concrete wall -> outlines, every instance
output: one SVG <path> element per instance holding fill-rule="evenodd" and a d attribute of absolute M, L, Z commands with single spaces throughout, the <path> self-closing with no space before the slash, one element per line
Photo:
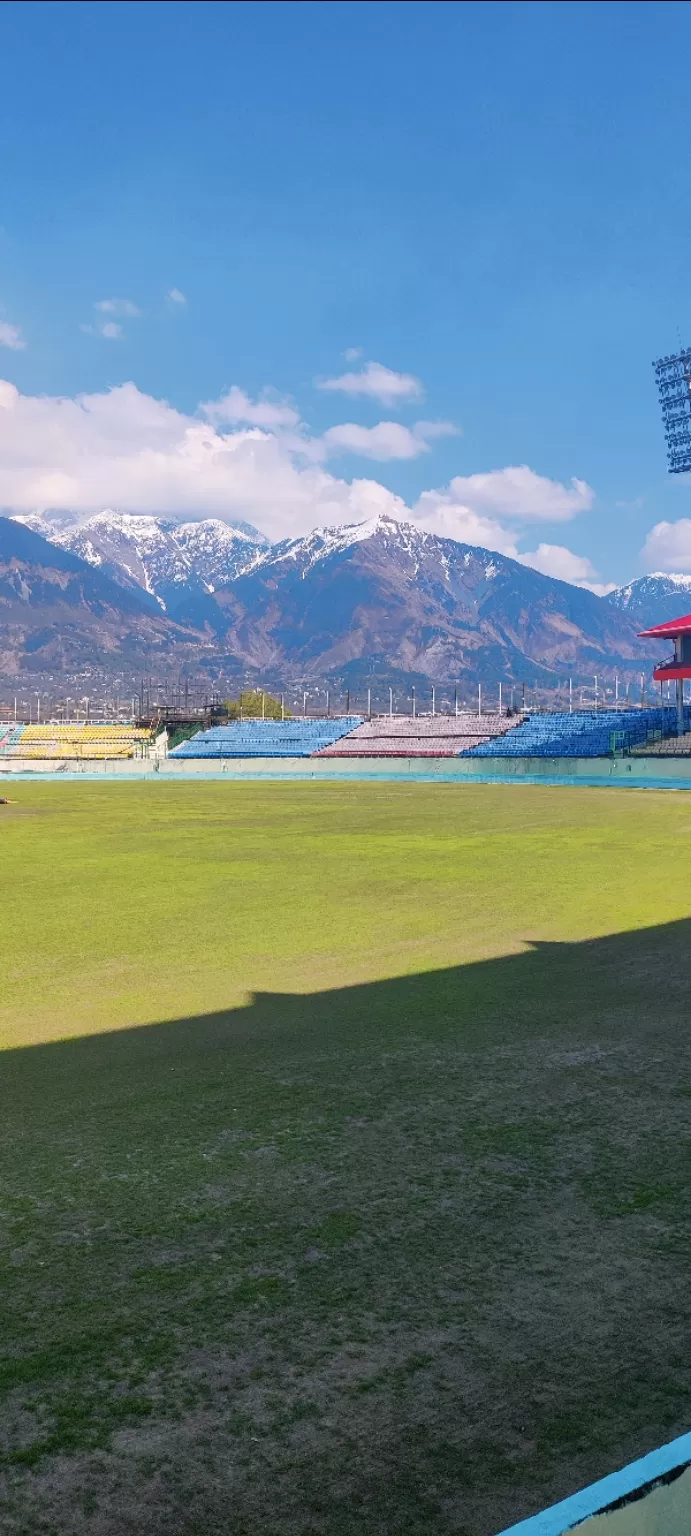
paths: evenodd
<path fill-rule="evenodd" d="M 691 1531 L 691 1469 L 688 1469 L 672 1481 L 658 1486 L 613 1511 L 600 1513 L 577 1525 L 578 1536 L 688 1536 Z"/>
<path fill-rule="evenodd" d="M 501 1536 L 565 1536 L 577 1530 L 579 1536 L 691 1536 L 691 1434 L 685 1434 L 562 1501 L 504 1531 Z"/>
<path fill-rule="evenodd" d="M 484 758 L 345 758 L 173 759 L 137 759 L 106 762 L 75 762 L 53 763 L 28 760 L 0 758 L 0 779 L 20 774 L 77 779 L 83 776 L 92 778 L 182 780 L 220 778 L 231 780 L 270 780 L 455 782 L 522 782 L 568 784 L 614 784 L 625 786 L 691 788 L 691 758 L 636 757 L 611 759 L 517 758 L 492 759 Z"/>

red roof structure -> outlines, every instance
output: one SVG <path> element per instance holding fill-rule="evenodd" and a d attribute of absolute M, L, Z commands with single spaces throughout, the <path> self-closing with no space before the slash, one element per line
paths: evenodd
<path fill-rule="evenodd" d="M 679 635 L 691 632 L 691 613 L 678 619 L 666 622 L 639 633 L 639 638 L 674 638 Z"/>
<path fill-rule="evenodd" d="M 657 667 L 654 672 L 654 678 L 659 681 L 672 680 L 677 681 L 678 708 L 681 709 L 683 679 L 691 677 L 691 613 L 674 620 L 668 621 L 639 633 L 639 638 L 651 638 L 666 639 L 674 642 L 674 655 Z"/>

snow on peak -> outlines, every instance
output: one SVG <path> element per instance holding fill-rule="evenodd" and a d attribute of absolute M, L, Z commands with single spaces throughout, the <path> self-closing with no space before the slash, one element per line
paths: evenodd
<path fill-rule="evenodd" d="M 22 514 L 16 519 L 50 541 L 68 549 L 92 565 L 105 568 L 116 580 L 126 578 L 125 585 L 134 583 L 155 597 L 163 609 L 187 587 L 200 591 L 211 592 L 230 581 L 256 561 L 263 545 L 263 537 L 248 525 L 238 529 L 217 518 L 179 523 L 175 519 L 152 515 L 128 513 L 106 508 L 78 524 L 60 525 L 44 513 Z"/>
<path fill-rule="evenodd" d="M 227 583 L 254 564 L 260 556 L 261 547 L 255 537 L 218 519 L 207 519 L 178 525 L 171 536 L 188 559 L 195 572 L 205 583 L 209 592 Z"/>
<path fill-rule="evenodd" d="M 642 598 L 658 595 L 672 595 L 677 591 L 681 593 L 691 591 L 691 574 L 681 573 L 669 573 L 657 571 L 635 579 L 613 591 L 608 600 L 615 605 L 623 608 L 634 606 Z"/>
<path fill-rule="evenodd" d="M 304 575 L 316 564 L 357 544 L 365 542 L 379 535 L 388 544 L 395 543 L 396 547 L 413 554 L 418 552 L 430 536 L 412 523 L 395 519 L 387 513 L 379 513 L 361 522 L 319 527 L 303 537 L 283 541 L 267 551 L 259 560 L 258 564 L 288 560 L 300 563 Z"/>
<path fill-rule="evenodd" d="M 691 574 L 679 573 L 651 572 L 646 578 L 640 578 L 641 581 L 660 581 L 668 583 L 682 590 L 691 590 Z"/>

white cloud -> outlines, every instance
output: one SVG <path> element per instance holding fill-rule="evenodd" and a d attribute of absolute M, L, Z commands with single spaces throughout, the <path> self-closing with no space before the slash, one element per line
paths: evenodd
<path fill-rule="evenodd" d="M 187 303 L 186 296 L 177 287 L 173 287 L 168 291 L 167 298 L 173 303 L 177 305 L 184 305 Z"/>
<path fill-rule="evenodd" d="M 231 424 L 242 423 L 273 429 L 280 428 L 294 428 L 299 425 L 300 417 L 296 409 L 286 401 L 272 398 L 269 390 L 265 391 L 262 399 L 253 402 L 247 394 L 237 386 L 233 386 L 219 401 L 204 403 L 200 408 L 208 419 L 214 422 Z"/>
<path fill-rule="evenodd" d="M 476 512 L 527 523 L 569 521 L 580 512 L 588 509 L 593 505 L 594 493 L 585 481 L 573 478 L 569 485 L 540 476 L 525 464 L 465 477 L 458 476 L 451 480 L 448 490 L 426 493 L 450 509 L 457 505 L 471 508 Z"/>
<path fill-rule="evenodd" d="M 357 361 L 363 354 L 364 348 L 357 346 L 347 348 L 343 354 L 346 361 L 351 362 Z"/>
<path fill-rule="evenodd" d="M 392 421 L 383 421 L 370 429 L 350 422 L 327 429 L 321 440 L 329 457 L 341 453 L 352 453 L 382 462 L 386 461 L 412 459 L 429 450 L 428 439 L 455 434 L 458 430 L 449 422 L 418 422 L 412 430 L 399 423 Z"/>
<path fill-rule="evenodd" d="M 648 535 L 642 553 L 642 559 L 648 572 L 665 572 L 688 573 L 691 569 L 691 519 L 683 518 L 673 522 L 663 521 L 655 525 Z"/>
<path fill-rule="evenodd" d="M 99 337 L 110 340 L 119 340 L 123 338 L 123 329 L 119 322 L 112 321 L 99 322 L 97 325 L 83 324 L 79 328 L 86 334 Z"/>
<path fill-rule="evenodd" d="M 80 329 L 86 334 L 109 340 L 122 340 L 124 334 L 122 325 L 118 322 L 120 318 L 132 318 L 141 316 L 141 312 L 133 302 L 127 299 L 115 298 L 109 298 L 94 302 L 93 308 L 101 315 L 113 316 L 118 318 L 104 320 L 99 318 L 95 324 L 81 324 Z"/>
<path fill-rule="evenodd" d="M 106 392 L 69 398 L 24 396 L 8 381 L 0 381 L 0 507 L 19 512 L 62 507 L 84 516 L 110 505 L 130 512 L 183 514 L 188 518 L 211 516 L 256 523 L 273 539 L 309 532 L 315 525 L 362 521 L 383 512 L 400 519 L 409 515 L 403 500 L 375 481 L 360 478 L 348 484 L 315 465 L 299 466 L 279 437 L 256 426 L 224 433 L 207 420 L 184 414 L 167 403 L 142 393 L 131 382 Z"/>
<path fill-rule="evenodd" d="M 448 436 L 458 436 L 462 435 L 461 429 L 451 422 L 446 420 L 432 421 L 421 420 L 416 423 L 413 430 L 416 436 L 426 441 L 430 441 Z"/>
<path fill-rule="evenodd" d="M 426 531 L 501 553 L 515 559 L 518 555 L 516 530 L 506 528 L 496 519 L 479 514 L 469 507 L 447 501 L 442 493 L 433 490 L 424 492 L 412 509 L 413 519 Z"/>
<path fill-rule="evenodd" d="M 405 426 L 393 421 L 383 421 L 371 428 L 350 423 L 334 426 L 325 432 L 322 439 L 328 454 L 352 453 L 382 462 L 397 459 L 411 459 L 428 450 L 425 442 L 417 437 Z"/>
<path fill-rule="evenodd" d="M 517 557 L 520 562 L 544 574 L 587 589 L 601 596 L 614 589 L 615 583 L 606 584 L 597 581 L 598 573 L 588 558 L 576 554 L 564 546 L 545 543 L 540 543 L 535 551 L 521 554 Z"/>
<path fill-rule="evenodd" d="M 370 360 L 360 372 L 347 372 L 339 377 L 318 381 L 318 387 L 323 390 L 344 393 L 352 397 L 361 396 L 375 399 L 385 405 L 422 398 L 423 392 L 421 382 L 412 375 L 395 372 L 376 362 Z"/>
<path fill-rule="evenodd" d="M 574 479 L 567 485 L 543 477 L 524 465 L 452 479 L 448 487 L 424 491 L 413 509 L 416 520 L 430 531 L 468 543 L 480 545 L 519 559 L 517 543 L 522 528 L 545 521 L 566 521 L 592 506 L 593 492 L 585 482 Z"/>
<path fill-rule="evenodd" d="M 425 492 L 411 511 L 401 498 L 372 478 L 348 480 L 331 475 L 317 457 L 328 451 L 328 442 L 306 436 L 293 405 L 267 394 L 255 402 L 236 386 L 191 416 L 127 383 L 107 391 L 68 398 L 23 395 L 13 384 L 0 380 L 0 508 L 19 513 L 59 507 L 86 517 L 108 505 L 134 513 L 167 513 L 191 519 L 212 516 L 255 523 L 272 539 L 303 534 L 318 526 L 360 522 L 382 513 L 404 520 L 411 518 L 427 529 L 534 563 L 552 561 L 551 573 L 586 582 L 592 572 L 581 564 L 567 568 L 565 560 L 581 561 L 567 551 L 543 545 L 533 555 L 519 556 L 517 543 L 522 530 L 513 497 L 510 525 L 501 516 L 514 469 L 452 481 L 450 487 Z M 424 444 L 420 427 L 429 435 L 429 422 L 409 430 L 395 422 L 382 422 L 372 430 L 347 424 L 330 432 L 366 433 L 365 451 L 410 456 Z M 521 472 L 541 492 L 525 499 L 523 523 L 542 520 L 546 503 L 559 508 L 575 496 L 587 501 L 585 492 L 544 479 L 525 467 Z M 362 453 L 362 439 L 340 445 Z M 459 500 L 458 487 L 463 486 L 467 501 Z M 494 500 L 487 485 L 497 488 Z"/>
<path fill-rule="evenodd" d="M 16 351 L 25 349 L 27 344 L 23 337 L 19 326 L 6 322 L 0 321 L 0 346 Z"/>
<path fill-rule="evenodd" d="M 95 302 L 94 308 L 104 313 L 124 318 L 133 318 L 142 315 L 139 309 L 131 300 L 116 298 L 111 298 Z"/>

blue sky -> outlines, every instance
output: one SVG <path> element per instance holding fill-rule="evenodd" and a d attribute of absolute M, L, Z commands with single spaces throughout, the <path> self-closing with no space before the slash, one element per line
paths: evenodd
<path fill-rule="evenodd" d="M 234 516 L 243 511 L 277 536 L 319 521 L 408 506 L 423 524 L 526 553 L 567 549 L 578 559 L 547 553 L 534 562 L 583 580 L 617 582 L 650 567 L 691 570 L 691 485 L 668 475 L 650 360 L 691 339 L 691 99 L 688 88 L 691 7 L 685 3 L 367 3 L 107 3 L 37 3 L 0 10 L 3 87 L 0 102 L 0 341 L 0 375 L 12 384 L 0 433 L 0 501 L 11 510 L 67 500 L 84 513 L 100 504 Z M 390 396 L 320 387 L 320 382 L 363 371 L 371 360 L 422 385 Z M 255 404 L 230 410 L 198 405 L 226 399 L 233 385 Z M 374 438 L 332 429 L 376 428 L 382 421 L 408 430 Z M 277 429 L 255 402 L 292 404 Z M 192 469 L 179 479 L 181 458 L 201 456 L 196 507 Z M 458 433 L 433 436 L 421 423 L 454 423 Z M 536 479 L 505 477 L 511 466 L 528 466 Z"/>

